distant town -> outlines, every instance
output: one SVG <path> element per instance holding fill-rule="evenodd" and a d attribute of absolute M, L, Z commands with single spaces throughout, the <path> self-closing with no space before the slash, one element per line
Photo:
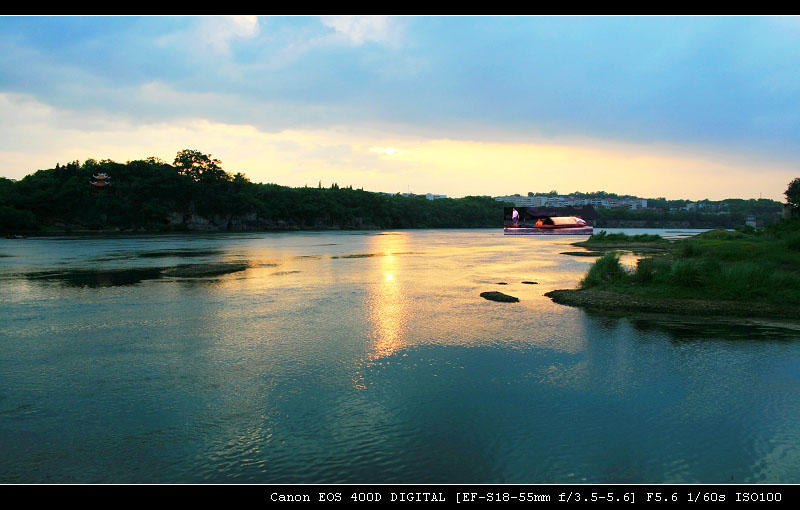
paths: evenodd
<path fill-rule="evenodd" d="M 780 203 L 769 199 L 726 199 L 717 201 L 707 200 L 693 201 L 684 199 L 670 200 L 662 197 L 656 198 L 644 198 L 628 195 L 619 195 L 602 191 L 585 193 L 578 192 L 567 195 L 560 195 L 555 191 L 545 193 L 539 192 L 530 192 L 526 195 L 518 194 L 488 197 L 496 201 L 512 204 L 516 207 L 545 207 L 549 208 L 568 207 L 580 207 L 590 205 L 596 209 L 607 209 L 646 210 L 654 212 L 667 212 L 690 211 L 720 215 L 740 212 L 742 205 L 749 202 L 775 206 Z M 398 193 L 404 197 L 424 197 L 428 200 L 445 199 L 448 195 L 428 193 L 419 195 L 412 193 Z M 383 193 L 388 195 L 392 193 Z"/>
<path fill-rule="evenodd" d="M 401 196 L 405 197 L 409 197 L 424 196 L 427 200 L 431 200 L 442 199 L 448 198 L 447 195 L 441 194 L 437 194 L 427 193 L 423 195 L 418 195 L 411 193 L 400 193 Z M 390 196 L 395 194 L 389 193 L 382 193 L 381 194 Z"/>
<path fill-rule="evenodd" d="M 492 197 L 495 201 L 512 203 L 517 207 L 576 207 L 590 205 L 596 208 L 614 208 L 621 207 L 633 210 L 648 209 L 648 199 L 633 197 L 620 197 L 604 193 L 602 197 L 593 194 L 564 196 L 547 194 L 539 194 L 530 192 L 526 197 L 518 194 Z"/>
<path fill-rule="evenodd" d="M 731 202 L 741 203 L 744 199 L 727 199 L 718 201 L 706 200 L 697 201 L 683 200 L 668 200 L 664 198 L 644 198 L 628 195 L 622 196 L 611 193 L 602 192 L 586 193 L 576 193 L 565 196 L 559 195 L 555 192 L 543 193 L 530 192 L 525 196 L 518 194 L 492 197 L 495 201 L 511 203 L 518 207 L 578 207 L 588 205 L 598 208 L 622 208 L 632 210 L 640 210 L 645 209 L 665 211 L 700 211 L 704 213 L 726 214 L 730 211 Z M 774 202 L 767 199 L 758 199 L 767 202 Z"/>
<path fill-rule="evenodd" d="M 517 194 L 489 197 L 499 202 L 510 203 L 517 207 L 577 207 L 590 205 L 596 208 L 622 208 L 632 210 L 640 210 L 647 209 L 655 211 L 700 211 L 704 213 L 710 213 L 725 214 L 730 212 L 730 202 L 741 202 L 745 199 L 729 199 L 714 201 L 706 199 L 700 201 L 680 200 L 668 200 L 664 198 L 643 198 L 627 195 L 622 196 L 605 192 L 583 193 L 574 193 L 566 196 L 560 195 L 556 192 L 542 193 L 530 192 L 526 195 Z M 424 194 L 404 193 L 398 193 L 404 197 L 424 197 L 428 200 L 445 199 L 448 195 L 428 193 Z M 775 202 L 768 199 L 757 199 L 767 202 Z M 391 193 L 381 193 L 387 195 L 395 195 Z"/>
<path fill-rule="evenodd" d="M 495 201 L 512 204 L 516 207 L 576 207 L 591 206 L 596 209 L 639 211 L 647 211 L 653 213 L 666 213 L 689 212 L 701 213 L 705 215 L 742 215 L 746 225 L 756 227 L 777 221 L 789 211 L 782 211 L 782 204 L 769 199 L 726 199 L 717 201 L 707 200 L 693 201 L 682 199 L 672 201 L 662 197 L 656 198 L 644 198 L 628 195 L 620 195 L 605 192 L 575 193 L 560 196 L 555 190 L 547 193 L 530 192 L 526 195 L 518 194 L 492 197 Z M 609 215 L 603 215 L 610 219 Z"/>

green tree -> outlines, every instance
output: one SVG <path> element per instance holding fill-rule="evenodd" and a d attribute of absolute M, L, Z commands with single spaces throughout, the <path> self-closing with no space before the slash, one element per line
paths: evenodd
<path fill-rule="evenodd" d="M 174 162 L 174 166 L 181 174 L 186 175 L 197 181 L 208 181 L 229 180 L 227 174 L 221 167 L 222 163 L 219 159 L 212 159 L 211 155 L 207 155 L 195 150 L 186 149 L 178 152 Z"/>
<path fill-rule="evenodd" d="M 796 178 L 791 181 L 787 189 L 784 193 L 787 199 L 787 202 L 795 208 L 800 208 L 800 178 Z"/>

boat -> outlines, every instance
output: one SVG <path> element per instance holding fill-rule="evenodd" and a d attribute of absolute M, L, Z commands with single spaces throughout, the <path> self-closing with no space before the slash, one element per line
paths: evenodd
<path fill-rule="evenodd" d="M 504 235 L 591 235 L 593 232 L 593 227 L 580 217 L 572 216 L 567 216 L 563 217 L 557 216 L 546 216 L 537 218 L 535 222 L 531 223 L 514 224 L 504 226 Z"/>

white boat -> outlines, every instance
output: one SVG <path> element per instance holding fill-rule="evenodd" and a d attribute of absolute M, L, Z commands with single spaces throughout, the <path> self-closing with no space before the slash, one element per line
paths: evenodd
<path fill-rule="evenodd" d="M 533 225 L 511 225 L 504 227 L 504 235 L 592 235 L 593 231 L 593 227 L 587 224 L 586 221 L 578 217 L 544 217 L 538 219 Z"/>

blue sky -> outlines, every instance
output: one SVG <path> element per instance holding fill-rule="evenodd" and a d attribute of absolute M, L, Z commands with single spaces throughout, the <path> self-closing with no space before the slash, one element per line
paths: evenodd
<path fill-rule="evenodd" d="M 15 178 L 68 159 L 107 158 L 122 160 L 157 155 L 169 161 L 179 149 L 192 148 L 211 153 L 257 180 L 292 185 L 335 181 L 381 191 L 439 192 L 451 195 L 521 193 L 533 190 L 586 191 L 598 189 L 654 196 L 681 194 L 672 181 L 693 175 L 697 182 L 686 198 L 763 195 L 779 199 L 789 180 L 800 172 L 800 18 L 703 17 L 699 18 L 399 17 L 82 18 L 0 17 L 0 174 Z M 482 148 L 478 161 L 498 163 L 485 173 L 459 156 Z M 486 179 L 486 173 L 515 175 L 515 184 Z M 570 172 L 572 181 L 558 176 Z"/>

